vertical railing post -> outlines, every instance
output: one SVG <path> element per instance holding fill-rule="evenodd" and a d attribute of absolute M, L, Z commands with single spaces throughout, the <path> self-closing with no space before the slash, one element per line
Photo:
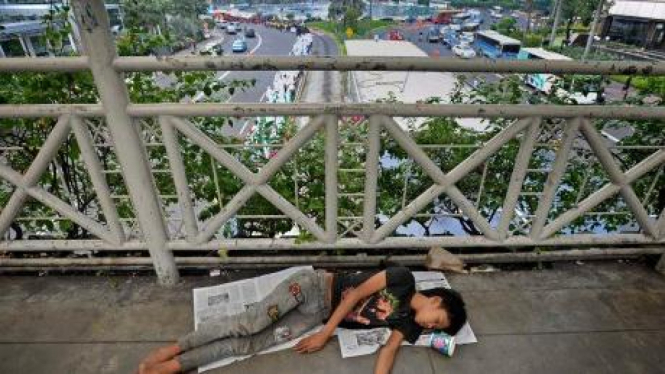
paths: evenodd
<path fill-rule="evenodd" d="M 657 222 L 658 236 L 659 239 L 665 238 L 665 208 L 664 208 L 661 213 Z M 656 270 L 665 275 L 665 255 L 661 255 L 661 256 L 656 266 Z"/>
<path fill-rule="evenodd" d="M 335 115 L 327 115 L 325 125 L 325 212 L 325 224 L 327 243 L 333 243 L 337 240 L 338 185 L 338 156 L 339 148 L 338 117 Z"/>
<path fill-rule="evenodd" d="M 112 65 L 116 55 L 115 45 L 110 30 L 110 26 L 103 0 L 74 0 L 73 5 L 76 22 L 80 31 L 82 44 L 89 59 L 90 67 L 104 108 L 106 121 L 113 141 L 124 179 L 155 268 L 160 284 L 171 285 L 178 282 L 178 274 L 173 255 L 166 247 L 167 241 L 167 234 L 154 180 L 148 162 L 147 154 L 138 131 L 126 110 L 129 103 L 129 98 L 123 75 L 114 70 Z"/>
<path fill-rule="evenodd" d="M 375 115 L 369 116 L 369 127 L 367 137 L 367 149 L 365 165 L 365 185 L 363 207 L 363 239 L 368 242 L 374 234 L 375 228 L 376 202 L 379 170 L 380 148 L 381 117 Z"/>

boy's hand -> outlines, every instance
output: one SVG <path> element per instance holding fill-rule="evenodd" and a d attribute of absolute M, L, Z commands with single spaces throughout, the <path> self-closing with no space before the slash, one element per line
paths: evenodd
<path fill-rule="evenodd" d="M 330 337 L 329 335 L 323 332 L 319 332 L 302 340 L 293 348 L 300 353 L 310 353 L 315 352 L 322 349 L 326 344 Z"/>

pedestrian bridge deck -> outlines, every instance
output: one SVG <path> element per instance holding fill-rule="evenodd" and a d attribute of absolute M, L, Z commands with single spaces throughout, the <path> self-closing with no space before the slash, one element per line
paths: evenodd
<path fill-rule="evenodd" d="M 462 292 L 468 305 L 471 321 L 479 340 L 478 344 L 461 347 L 450 360 L 426 348 L 403 348 L 399 355 L 394 373 L 663 373 L 665 342 L 665 277 L 642 263 L 605 263 L 558 264 L 552 269 L 537 271 L 511 271 L 448 276 L 452 285 Z M 169 342 L 193 327 L 191 289 L 254 275 L 250 273 L 224 273 L 219 277 L 183 276 L 180 283 L 171 289 L 159 286 L 153 277 L 107 276 L 88 277 L 47 275 L 43 277 L 3 276 L 0 280 L 0 312 L 3 322 L 0 328 L 0 373 L 22 373 L 81 374 L 132 373 L 141 357 L 153 348 Z M 337 343 L 334 339 L 322 352 L 305 356 L 286 351 L 254 358 L 212 373 L 329 373 L 333 367 L 337 374 L 371 372 L 375 358 L 371 356 L 342 360 Z"/>

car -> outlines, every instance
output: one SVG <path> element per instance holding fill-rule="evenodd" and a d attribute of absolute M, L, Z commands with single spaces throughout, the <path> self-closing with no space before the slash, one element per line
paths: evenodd
<path fill-rule="evenodd" d="M 245 30 L 245 37 L 250 38 L 254 38 L 256 36 L 255 31 L 253 28 L 250 28 Z"/>
<path fill-rule="evenodd" d="M 222 43 L 210 43 L 202 48 L 199 53 L 199 54 L 203 55 L 218 56 L 222 56 L 224 52 L 224 51 Z"/>
<path fill-rule="evenodd" d="M 480 23 L 475 21 L 468 21 L 462 24 L 461 26 L 461 30 L 466 31 L 474 31 L 479 29 L 480 25 Z"/>
<path fill-rule="evenodd" d="M 451 48 L 459 43 L 459 38 L 457 33 L 449 29 L 442 35 L 441 40 L 442 44 L 446 46 L 450 49 Z"/>
<path fill-rule="evenodd" d="M 246 52 L 247 50 L 247 44 L 245 40 L 241 39 L 237 39 L 233 42 L 232 47 L 232 51 L 235 53 L 239 53 Z"/>
<path fill-rule="evenodd" d="M 468 59 L 476 57 L 476 53 L 471 46 L 467 43 L 462 43 L 455 45 L 452 49 L 453 53 L 459 57 L 461 58 Z"/>
<path fill-rule="evenodd" d="M 438 30 L 434 28 L 428 31 L 427 40 L 432 43 L 436 43 L 440 41 L 440 34 Z"/>
<path fill-rule="evenodd" d="M 462 25 L 460 24 L 449 24 L 450 30 L 457 32 L 461 31 L 462 27 Z"/>
<path fill-rule="evenodd" d="M 469 44 L 471 44 L 474 42 L 475 36 L 473 32 L 463 32 L 461 36 L 460 35 L 460 40 L 461 42 L 465 42 Z"/>
<path fill-rule="evenodd" d="M 227 25 L 226 29 L 226 33 L 230 35 L 234 35 L 237 34 L 238 30 L 236 26 L 232 23 L 228 25 Z"/>
<path fill-rule="evenodd" d="M 218 28 L 222 30 L 226 29 L 229 23 L 225 20 L 218 20 L 220 21 L 216 21 L 215 23 L 217 27 Z"/>

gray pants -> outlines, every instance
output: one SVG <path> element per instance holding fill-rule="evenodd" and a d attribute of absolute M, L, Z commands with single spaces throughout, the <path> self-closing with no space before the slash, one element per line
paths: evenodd
<path fill-rule="evenodd" d="M 178 344 L 183 353 L 177 357 L 184 372 L 229 356 L 252 354 L 273 346 L 296 338 L 321 323 L 331 313 L 326 308 L 325 296 L 326 290 L 324 271 L 304 269 L 293 274 L 277 285 L 273 292 L 259 302 L 248 306 L 246 311 L 237 315 L 218 317 L 200 324 L 198 329 L 180 338 Z"/>

